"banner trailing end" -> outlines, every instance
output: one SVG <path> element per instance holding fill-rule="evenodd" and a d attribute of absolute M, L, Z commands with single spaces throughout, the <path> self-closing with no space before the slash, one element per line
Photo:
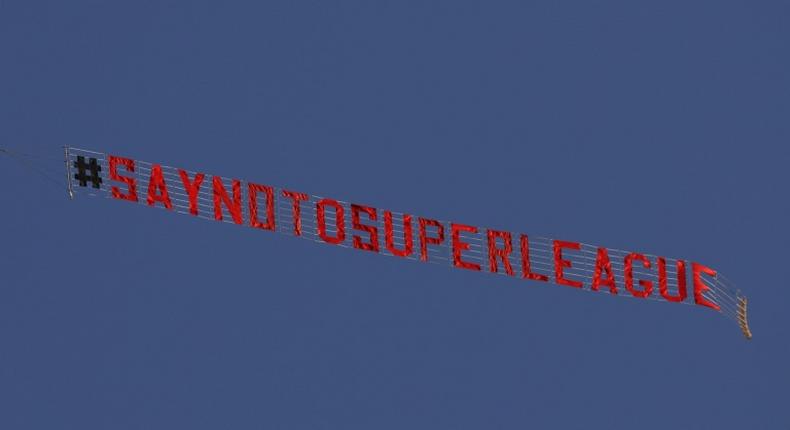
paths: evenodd
<path fill-rule="evenodd" d="M 748 324 L 747 311 L 747 297 L 742 297 L 738 297 L 737 312 L 737 320 L 740 327 L 743 333 L 747 340 L 752 340 L 752 334 Z"/>

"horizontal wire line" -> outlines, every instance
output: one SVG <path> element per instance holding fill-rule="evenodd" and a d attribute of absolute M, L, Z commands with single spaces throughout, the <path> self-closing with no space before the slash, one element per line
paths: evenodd
<path fill-rule="evenodd" d="M 710 288 L 711 293 L 718 299 L 723 299 L 724 300 L 731 305 L 737 308 L 738 303 L 737 299 L 723 293 L 723 291 L 715 287 L 715 285 L 708 283 L 709 282 L 703 278 L 703 282 Z M 717 305 L 722 303 L 717 300 Z"/>

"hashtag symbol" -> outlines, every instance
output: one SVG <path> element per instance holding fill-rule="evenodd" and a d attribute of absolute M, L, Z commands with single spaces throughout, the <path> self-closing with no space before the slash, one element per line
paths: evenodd
<path fill-rule="evenodd" d="M 81 187 L 86 187 L 89 180 L 92 184 L 93 188 L 100 188 L 100 184 L 102 183 L 102 179 L 99 173 L 101 171 L 101 167 L 97 162 L 97 158 L 89 158 L 88 164 L 85 162 L 85 158 L 79 155 L 74 163 L 74 167 L 79 171 L 73 177 L 78 180 Z"/>

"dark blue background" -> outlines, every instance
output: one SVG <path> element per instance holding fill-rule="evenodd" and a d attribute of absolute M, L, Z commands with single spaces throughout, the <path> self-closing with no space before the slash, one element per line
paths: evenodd
<path fill-rule="evenodd" d="M 706 308 L 612 298 L 556 286 L 402 261 L 100 199 L 67 200 L 63 189 L 7 158 L 0 160 L 2 247 L 0 254 L 0 427 L 9 429 L 244 428 L 366 429 L 443 428 L 786 428 L 790 425 L 787 252 L 790 70 L 788 4 L 780 1 L 376 2 L 44 2 L 0 0 L 0 146 L 54 157 L 48 167 L 59 180 L 61 146 L 65 144 L 229 175 L 411 213 L 701 261 L 729 276 L 750 297 L 754 341 L 745 341 L 734 323 Z"/>

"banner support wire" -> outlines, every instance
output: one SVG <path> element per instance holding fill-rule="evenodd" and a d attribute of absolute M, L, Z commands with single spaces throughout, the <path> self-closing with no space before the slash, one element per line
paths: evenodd
<path fill-rule="evenodd" d="M 67 187 L 67 191 L 71 200 L 74 200 L 74 195 L 71 177 L 70 171 L 69 160 L 69 149 L 67 145 L 64 145 L 64 156 L 65 170 Z"/>

